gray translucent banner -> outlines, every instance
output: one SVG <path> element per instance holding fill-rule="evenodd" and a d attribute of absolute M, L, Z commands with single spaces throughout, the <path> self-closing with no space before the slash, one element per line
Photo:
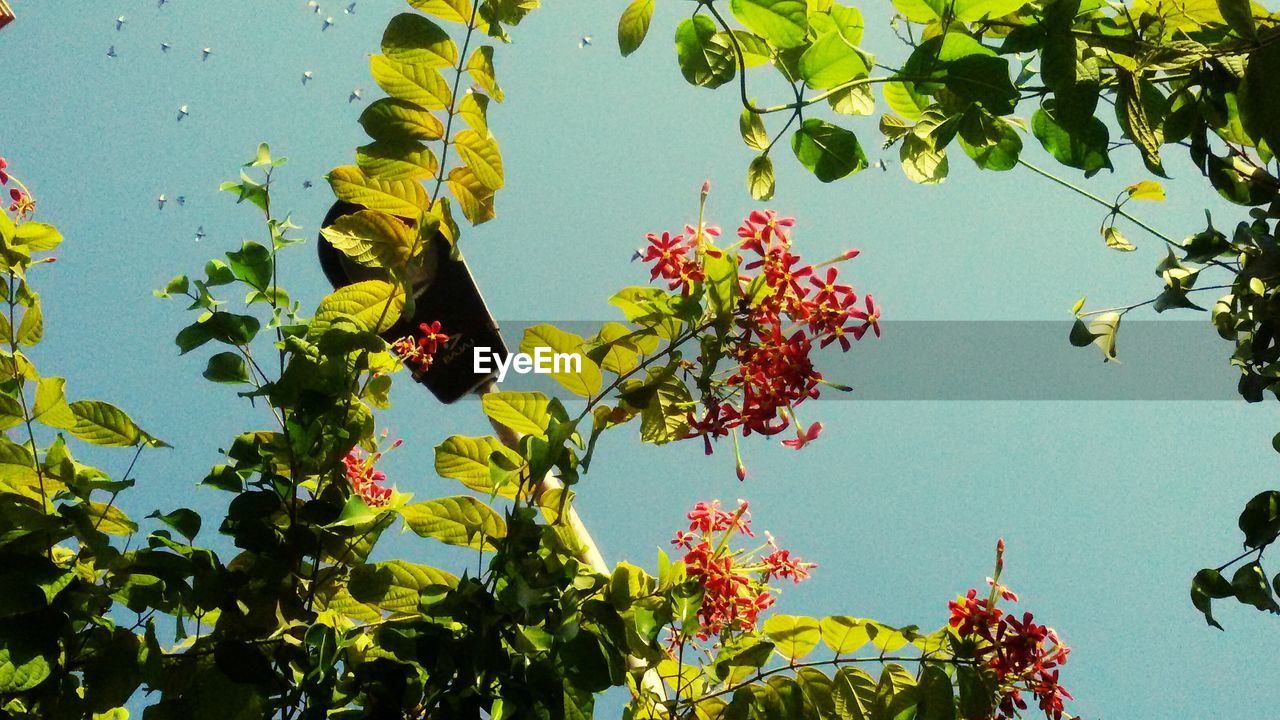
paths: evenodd
<path fill-rule="evenodd" d="M 881 338 L 869 336 L 843 354 L 836 345 L 813 352 L 814 363 L 827 380 L 855 388 L 849 394 L 826 388 L 822 399 L 849 401 L 889 400 L 894 401 L 1064 401 L 1241 401 L 1235 389 L 1240 372 L 1228 362 L 1234 345 L 1220 338 L 1208 322 L 1123 320 L 1117 339 L 1118 362 L 1104 362 L 1097 346 L 1078 348 L 1069 344 L 1070 321 L 885 321 Z M 602 323 L 583 321 L 501 321 L 501 333 L 513 350 L 518 346 L 526 328 L 545 322 L 587 338 L 594 334 Z M 551 394 L 565 394 L 554 380 L 544 375 L 508 373 L 501 387 L 506 390 L 536 390 Z"/>

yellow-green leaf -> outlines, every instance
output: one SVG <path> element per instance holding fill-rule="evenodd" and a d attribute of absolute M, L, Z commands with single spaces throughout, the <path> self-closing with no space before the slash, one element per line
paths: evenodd
<path fill-rule="evenodd" d="M 518 455 L 506 447 L 494 436 L 474 437 L 455 435 L 448 438 L 435 448 L 435 470 L 442 477 L 457 480 L 468 488 L 479 492 L 490 493 L 494 490 L 490 467 L 490 457 L 496 452 L 504 455 L 516 466 L 522 462 Z"/>
<path fill-rule="evenodd" d="M 397 98 L 383 98 L 374 102 L 362 112 L 359 122 L 368 135 L 376 140 L 402 141 L 407 140 L 438 140 L 444 135 L 444 126 L 440 119 L 415 103 Z"/>
<path fill-rule="evenodd" d="M 469 496 L 454 496 L 406 505 L 399 510 L 408 528 L 420 536 L 434 538 L 448 544 L 487 550 L 496 550 L 491 540 L 504 538 L 506 534 L 506 524 L 502 517 L 487 505 Z"/>
<path fill-rule="evenodd" d="M 491 220 L 495 216 L 494 191 L 485 185 L 470 168 L 463 166 L 452 168 L 448 175 L 448 186 L 455 197 L 465 218 L 475 226 Z"/>
<path fill-rule="evenodd" d="M 764 634 L 775 643 L 777 651 L 784 657 L 792 661 L 800 659 L 810 653 L 819 643 L 821 636 L 819 621 L 810 617 L 785 615 L 773 615 L 766 620 L 763 627 Z"/>
<path fill-rule="evenodd" d="M 371 280 L 352 284 L 339 289 L 322 300 L 309 329 L 309 334 L 319 336 L 329 329 L 337 319 L 348 318 L 363 331 L 381 333 L 392 327 L 400 317 L 405 301 L 405 294 L 400 286 L 378 280 Z"/>
<path fill-rule="evenodd" d="M 449 588 L 456 587 L 458 580 L 454 575 L 433 567 L 400 560 L 361 565 L 353 568 L 347 589 L 355 600 L 374 605 L 388 611 L 399 613 L 417 612 L 422 591 L 432 588 Z"/>
<path fill-rule="evenodd" d="M 654 0 L 632 0 L 621 16 L 618 26 L 618 43 L 622 55 L 627 56 L 636 50 L 643 42 L 649 29 L 654 9 Z"/>
<path fill-rule="evenodd" d="M 1145 180 L 1129 186 L 1126 190 L 1131 199 L 1149 201 L 1162 202 L 1167 198 L 1164 190 L 1160 183 L 1152 180 Z"/>
<path fill-rule="evenodd" d="M 576 334 L 567 332 L 548 324 L 541 324 L 527 329 L 519 347 L 520 351 L 533 356 L 535 373 L 547 370 L 552 377 L 570 392 L 585 397 L 590 397 L 599 391 L 602 383 L 602 376 L 599 366 L 581 351 L 585 340 Z"/>
<path fill-rule="evenodd" d="M 109 535 L 122 536 L 128 536 L 137 531 L 137 526 L 125 513 L 115 506 L 92 501 L 86 503 L 85 507 L 88 516 L 98 530 Z"/>
<path fill-rule="evenodd" d="M 463 24 L 467 24 L 473 12 L 469 0 L 408 0 L 410 5 L 421 12 L 431 15 L 446 21 Z"/>
<path fill-rule="evenodd" d="M 842 655 L 852 653 L 867 643 L 870 639 L 863 620 L 856 618 L 844 616 L 831 616 L 823 619 L 819 622 L 822 641 L 835 652 Z"/>
<path fill-rule="evenodd" d="M 27 222 L 17 226 L 14 236 L 15 241 L 25 246 L 28 251 L 33 252 L 54 250 L 64 239 L 57 229 L 48 224 L 33 222 Z"/>
<path fill-rule="evenodd" d="M 503 164 L 496 141 L 488 132 L 481 133 L 468 128 L 458 133 L 454 140 L 455 148 L 466 164 L 481 183 L 491 190 L 500 189 L 504 183 Z"/>
<path fill-rule="evenodd" d="M 331 171 L 328 178 L 336 196 L 341 200 L 402 217 L 416 219 L 423 211 L 430 210 L 431 204 L 425 190 L 419 183 L 406 180 L 388 180 L 369 177 L 356 166 L 342 166 Z"/>
<path fill-rule="evenodd" d="M 372 210 L 364 210 L 338 218 L 330 227 L 322 228 L 321 233 L 332 245 L 356 262 L 369 267 L 399 269 L 407 263 L 418 246 L 418 233 L 401 220 L 389 214 Z"/>
<path fill-rule="evenodd" d="M 518 433 L 543 436 L 552 418 L 548 410 L 550 400 L 542 393 L 497 392 L 484 395 L 482 402 L 483 410 L 489 418 Z"/>
<path fill-rule="evenodd" d="M 21 345 L 33 346 L 39 343 L 43 336 L 44 327 L 40 303 L 36 301 L 30 307 L 25 309 L 15 336 L 16 341 Z"/>
<path fill-rule="evenodd" d="M 76 421 L 66 429 L 75 437 L 95 445 L 117 447 L 131 447 L 143 442 L 153 444 L 154 439 L 141 430 L 125 412 L 106 402 L 91 400 L 82 400 L 70 403 L 68 407 Z"/>
<path fill-rule="evenodd" d="M 438 161 L 433 151 L 428 147 L 419 142 L 411 140 L 401 141 L 377 141 L 357 148 L 356 161 L 358 166 L 367 176 L 385 181 L 414 180 L 434 177 L 438 170 Z"/>
<path fill-rule="evenodd" d="M 384 33 L 381 45 L 383 53 L 389 58 L 405 63 L 425 64 L 442 68 L 456 66 L 458 59 L 458 48 L 446 31 L 427 18 L 413 13 L 402 13 L 392 19 Z"/>
<path fill-rule="evenodd" d="M 431 65 L 406 63 L 390 59 L 382 55 L 375 55 L 370 58 L 371 75 L 381 88 L 394 98 L 408 101 L 428 110 L 439 110 L 448 106 L 452 96 L 452 90 L 440 71 Z"/>
<path fill-rule="evenodd" d="M 1119 229 L 1113 226 L 1109 226 L 1103 229 L 1104 242 L 1108 248 L 1126 252 L 1136 250 L 1136 246 L 1130 243 Z"/>
<path fill-rule="evenodd" d="M 468 62 L 466 69 L 476 83 L 490 96 L 499 102 L 503 101 L 504 95 L 497 83 L 492 61 L 493 57 L 493 48 L 489 46 L 482 46 L 474 52 Z"/>

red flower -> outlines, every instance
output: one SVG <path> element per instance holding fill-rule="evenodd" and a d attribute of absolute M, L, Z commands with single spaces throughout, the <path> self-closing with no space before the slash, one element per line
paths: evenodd
<path fill-rule="evenodd" d="M 437 320 L 430 323 L 423 323 L 419 325 L 420 337 L 418 341 L 418 346 L 425 352 L 429 354 L 433 354 L 437 352 L 441 346 L 449 340 L 449 336 L 441 332 L 441 323 Z"/>
<path fill-rule="evenodd" d="M 802 562 L 789 556 L 791 551 L 775 547 L 774 551 L 762 559 L 767 569 L 765 578 L 774 577 L 785 579 L 790 579 L 796 584 L 810 577 L 810 569 L 818 567 L 815 563 Z"/>
<path fill-rule="evenodd" d="M 849 311 L 849 316 L 863 321 L 862 325 L 854 329 L 855 339 L 861 339 L 868 329 L 872 329 L 877 337 L 880 337 L 881 333 L 879 324 L 880 310 L 875 304 L 872 296 L 869 293 L 865 298 L 865 312 L 854 308 Z"/>
<path fill-rule="evenodd" d="M 10 177 L 7 171 L 8 165 L 7 161 L 4 157 L 0 157 L 0 185 L 8 184 Z"/>
<path fill-rule="evenodd" d="M 352 492 L 363 499 L 365 503 L 371 507 L 380 507 L 388 503 L 392 494 L 392 490 L 381 485 L 387 479 L 384 473 L 374 469 L 374 463 L 382 456 L 379 452 L 366 459 L 363 452 L 358 448 L 353 448 L 343 460 L 347 478 L 352 487 Z"/>

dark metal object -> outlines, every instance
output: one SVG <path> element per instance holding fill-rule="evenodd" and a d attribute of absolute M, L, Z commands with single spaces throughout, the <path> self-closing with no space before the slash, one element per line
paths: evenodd
<path fill-rule="evenodd" d="M 407 335 L 419 337 L 419 324 L 439 321 L 449 340 L 437 353 L 430 369 L 424 373 L 413 372 L 414 378 L 423 384 L 443 403 L 451 403 L 473 392 L 496 377 L 496 372 L 478 373 L 474 371 L 474 348 L 488 348 L 492 354 L 505 358 L 509 354 L 497 327 L 464 260 L 449 253 L 445 241 L 441 240 L 429 242 L 413 285 L 413 315 L 400 320 L 381 336 L 389 342 Z M 357 265 L 330 244 L 321 233 L 318 242 L 320 263 L 326 276 L 335 288 L 378 277 L 377 271 Z M 323 226 L 328 227 L 341 217 L 364 209 L 350 203 L 336 202 L 327 215 Z"/>

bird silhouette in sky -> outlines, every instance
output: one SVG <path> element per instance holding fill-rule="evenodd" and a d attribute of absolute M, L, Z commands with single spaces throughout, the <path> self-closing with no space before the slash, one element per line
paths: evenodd
<path fill-rule="evenodd" d="M 319 2 L 316 0 L 309 0 L 307 6 L 312 9 L 314 14 L 319 14 L 321 10 Z"/>
<path fill-rule="evenodd" d="M 166 53 L 171 49 L 172 45 L 166 42 L 162 42 L 160 46 L 161 50 Z"/>
<path fill-rule="evenodd" d="M 160 8 L 164 7 L 167 4 L 168 0 L 157 0 L 157 7 Z"/>
<path fill-rule="evenodd" d="M 359 100 L 362 100 L 362 88 L 354 88 L 349 97 L 349 103 Z"/>
<path fill-rule="evenodd" d="M 118 57 L 116 50 L 114 45 L 111 45 L 106 53 L 109 58 L 114 58 Z"/>
<path fill-rule="evenodd" d="M 591 35 L 583 35 L 581 39 L 579 44 L 579 48 L 584 48 L 592 46 L 592 41 L 593 39 Z"/>
<path fill-rule="evenodd" d="M 327 30 L 334 25 L 334 18 L 331 16 L 326 18 L 322 27 L 322 31 Z"/>
<path fill-rule="evenodd" d="M 314 186 L 311 180 L 304 180 L 303 183 L 303 188 L 306 189 L 310 189 Z"/>
<path fill-rule="evenodd" d="M 189 110 L 187 105 L 182 105 L 178 110 L 177 121 L 180 122 L 189 115 Z"/>
<path fill-rule="evenodd" d="M 198 242 L 208 237 L 202 225 L 197 228 L 195 236 L 196 241 Z"/>
<path fill-rule="evenodd" d="M 313 79 L 313 75 L 312 71 L 305 71 L 302 75 L 302 84 L 305 85 L 311 80 Z"/>
<path fill-rule="evenodd" d="M 125 16 L 121 15 L 116 18 L 115 22 L 117 31 L 122 30 L 127 21 Z"/>
<path fill-rule="evenodd" d="M 213 50 L 209 47 L 202 48 L 202 61 L 206 60 L 213 54 Z"/>
<path fill-rule="evenodd" d="M 157 198 L 158 209 L 163 210 L 167 201 L 166 195 L 162 193 Z"/>
<path fill-rule="evenodd" d="M 176 199 L 177 204 L 181 207 L 185 206 L 186 199 L 184 195 L 179 195 Z"/>
<path fill-rule="evenodd" d="M 357 2 L 352 2 L 345 8 L 344 13 L 350 15 L 355 13 Z"/>

